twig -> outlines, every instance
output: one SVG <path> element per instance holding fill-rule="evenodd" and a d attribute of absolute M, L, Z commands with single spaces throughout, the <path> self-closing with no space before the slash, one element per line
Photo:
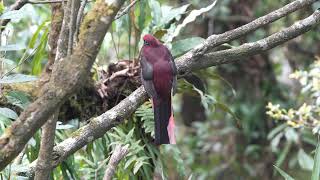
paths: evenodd
<path fill-rule="evenodd" d="M 88 1 L 89 0 L 83 0 L 81 3 L 77 16 L 75 30 L 74 37 L 75 45 L 78 41 L 79 29 L 83 18 L 84 12 L 85 7 Z"/>
<path fill-rule="evenodd" d="M 76 19 L 77 17 L 75 12 L 77 12 L 80 7 L 80 1 L 76 0 L 72 0 L 68 1 L 66 6 L 64 9 L 64 16 L 59 38 L 58 40 L 58 44 L 56 56 L 55 61 L 60 60 L 68 55 L 72 54 L 73 44 L 73 35 L 75 31 L 75 27 Z"/>
<path fill-rule="evenodd" d="M 76 9 L 75 4 L 75 0 L 70 0 L 71 2 L 71 10 L 70 14 L 69 29 L 68 45 L 67 48 L 67 55 L 71 55 L 73 46 L 73 34 L 75 29 L 75 25 L 73 19 L 76 18 L 76 14 L 75 13 Z"/>
<path fill-rule="evenodd" d="M 63 4 L 64 14 L 64 15 L 61 29 L 58 41 L 58 44 L 56 54 L 55 61 L 57 61 L 67 56 L 68 50 L 68 46 L 69 30 L 69 25 L 71 17 L 70 16 L 71 12 L 72 0 L 69 0 L 64 6 Z"/>
<path fill-rule="evenodd" d="M 124 146 L 118 145 L 117 145 L 111 157 L 110 158 L 107 168 L 106 168 L 103 180 L 111 180 L 115 173 L 117 167 L 121 160 L 128 154 L 129 150 L 129 145 Z"/>
<path fill-rule="evenodd" d="M 114 19 L 116 20 L 123 16 L 123 15 L 127 14 L 130 8 L 136 4 L 139 0 L 135 0 L 133 1 L 127 6 L 122 10 L 119 11 Z"/>

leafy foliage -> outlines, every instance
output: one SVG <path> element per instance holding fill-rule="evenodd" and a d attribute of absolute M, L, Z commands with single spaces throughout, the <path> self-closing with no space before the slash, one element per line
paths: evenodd
<path fill-rule="evenodd" d="M 245 74 L 240 64 L 216 68 L 209 68 L 195 73 L 205 84 L 205 90 L 200 90 L 183 80 L 179 80 L 178 94 L 174 101 L 175 116 L 178 121 L 177 129 L 178 145 L 158 148 L 151 143 L 154 136 L 154 124 L 152 106 L 149 101 L 144 104 L 123 124 L 114 128 L 99 139 L 87 145 L 61 163 L 52 173 L 54 179 L 101 179 L 115 146 L 120 145 L 128 146 L 130 153 L 120 162 L 115 175 L 115 179 L 152 179 L 155 172 L 161 175 L 163 179 L 218 179 L 247 179 L 259 177 L 261 171 L 267 171 L 271 168 L 260 168 L 269 162 L 261 162 L 275 159 L 275 169 L 286 179 L 290 179 L 289 174 L 295 177 L 296 173 L 303 173 L 303 177 L 312 173 L 312 180 L 319 179 L 320 150 L 315 135 L 319 134 L 319 70 L 319 60 L 311 66 L 310 71 L 298 71 L 290 76 L 300 81 L 303 88 L 300 96 L 292 96 L 284 86 L 278 86 L 273 82 L 269 82 L 268 76 L 282 77 L 282 71 L 289 68 L 280 62 L 294 57 L 285 57 L 284 49 L 262 54 L 270 59 L 270 71 L 265 72 L 264 81 L 259 83 L 260 89 L 254 92 L 251 87 L 256 83 L 257 70 L 249 63 Z M 199 29 L 205 27 L 205 33 L 202 37 L 237 27 L 250 19 L 258 17 L 283 4 L 272 0 L 257 1 L 252 3 L 238 3 L 232 0 L 222 1 L 193 0 L 183 5 L 165 5 L 170 1 L 140 0 L 127 14 L 112 23 L 112 27 L 106 36 L 98 57 L 95 66 L 106 65 L 113 61 L 123 59 L 137 59 L 142 42 L 140 37 L 149 32 L 162 40 L 171 50 L 174 57 L 178 57 L 205 40 L 196 33 L 184 33 L 192 29 L 192 23 Z M 1 0 L 0 5 L 0 19 L 9 19 L 14 20 L 7 27 L 10 33 L 3 33 L 1 46 L 0 85 L 10 85 L 37 80 L 47 60 L 49 24 L 49 5 L 27 6 L 19 11 L 8 11 Z M 3 98 L 10 106 L 0 108 L 0 135 L 18 117 L 20 110 L 24 109 L 32 100 L 27 93 L 15 90 L 4 94 Z M 1 179 L 23 179 L 15 174 L 25 171 L 28 164 L 37 158 L 40 144 L 40 132 L 38 131 L 28 143 L 19 160 L 14 162 L 0 174 Z M 198 119 L 189 127 L 184 126 L 179 115 L 181 111 L 180 104 L 183 100 L 183 92 L 200 98 L 207 120 Z M 280 25 L 287 25 L 305 15 L 303 12 L 278 21 L 272 26 L 262 29 L 220 48 L 232 48 L 243 42 L 253 41 L 272 33 L 280 28 Z M 85 124 L 76 118 L 66 123 L 64 119 L 57 123 L 56 144 L 71 136 L 72 132 Z M 320 37 L 317 29 L 302 37 L 303 41 L 297 40 L 306 49 L 314 49 L 317 41 Z M 273 121 L 267 128 L 264 113 L 265 101 L 271 101 L 282 105 L 268 104 L 268 115 L 278 123 L 285 122 L 273 128 Z M 281 101 L 279 94 L 272 94 L 280 87 L 286 99 Z M 247 83 L 242 82 L 246 72 L 253 78 Z M 269 62 L 264 59 L 257 61 L 260 67 Z M 238 11 L 245 11 L 248 15 L 233 14 Z M 263 98 L 255 100 L 256 93 L 260 94 Z M 311 152 L 317 146 L 314 160 Z M 231 74 L 239 71 L 243 74 L 238 75 Z M 296 104 L 296 108 L 285 108 Z M 240 83 L 228 82 L 234 79 Z M 232 77 L 225 77 L 229 72 Z M 202 22 L 206 23 L 208 27 L 203 26 Z M 310 127 L 314 134 L 310 132 Z"/>

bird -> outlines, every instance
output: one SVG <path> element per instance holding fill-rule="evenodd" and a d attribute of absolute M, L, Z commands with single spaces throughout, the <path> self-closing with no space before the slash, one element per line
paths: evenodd
<path fill-rule="evenodd" d="M 154 142 L 156 145 L 167 144 L 176 144 L 176 141 L 174 133 L 175 124 L 174 121 L 172 105 L 172 96 L 176 93 L 177 87 L 177 68 L 172 55 L 168 48 L 164 45 L 156 38 L 149 34 L 143 35 L 143 45 L 140 52 L 140 60 L 141 72 L 140 74 L 142 83 L 148 95 L 151 99 L 153 108 L 155 125 L 155 138 Z"/>

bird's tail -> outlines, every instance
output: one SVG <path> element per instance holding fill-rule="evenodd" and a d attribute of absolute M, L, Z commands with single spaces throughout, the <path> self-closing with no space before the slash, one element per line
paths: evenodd
<path fill-rule="evenodd" d="M 171 96 L 169 99 L 160 101 L 155 99 L 153 99 L 154 114 L 155 126 L 155 144 L 159 145 L 164 144 L 176 144 L 174 133 L 174 120 L 172 111 L 171 100 Z"/>

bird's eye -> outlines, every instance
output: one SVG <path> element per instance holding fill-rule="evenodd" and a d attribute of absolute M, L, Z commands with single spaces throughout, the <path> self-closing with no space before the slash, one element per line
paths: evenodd
<path fill-rule="evenodd" d="M 149 41 L 148 43 L 145 39 L 144 41 L 144 45 L 149 45 Z"/>

